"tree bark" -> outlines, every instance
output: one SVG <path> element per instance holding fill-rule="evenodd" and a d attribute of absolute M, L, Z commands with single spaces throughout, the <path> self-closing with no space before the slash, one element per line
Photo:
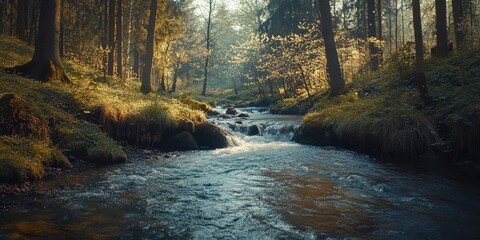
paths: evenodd
<path fill-rule="evenodd" d="M 60 56 L 59 40 L 60 28 L 60 23 L 61 19 L 60 14 L 60 0 L 42 0 L 40 14 L 38 35 L 36 39 L 35 50 L 31 61 L 23 65 L 7 70 L 21 74 L 27 77 L 45 82 L 52 81 L 57 81 L 70 82 L 64 71 Z"/>
<path fill-rule="evenodd" d="M 463 0 L 452 0 L 452 7 L 454 26 L 455 38 L 456 46 L 457 50 L 461 50 L 463 47 L 465 35 L 463 28 L 463 19 L 464 15 L 463 4 Z"/>
<path fill-rule="evenodd" d="M 4 0 L 0 0 L 0 34 L 3 34 L 4 30 L 4 24 L 3 20 L 4 16 L 4 10 L 6 9 Z"/>
<path fill-rule="evenodd" d="M 439 57 L 446 57 L 448 54 L 448 38 L 447 29 L 446 8 L 446 0 L 435 0 L 436 20 L 436 26 L 437 36 L 436 40 L 437 44 L 436 49 L 436 55 Z"/>
<path fill-rule="evenodd" d="M 117 74 L 120 79 L 123 79 L 123 65 L 122 46 L 123 48 L 122 39 L 123 35 L 122 18 L 123 5 L 122 0 L 118 0 L 117 17 L 117 33 L 116 37 L 117 55 Z"/>
<path fill-rule="evenodd" d="M 211 23 L 213 11 L 213 1 L 215 0 L 209 0 L 209 10 L 207 24 L 206 49 L 207 53 L 205 60 L 204 71 L 204 78 L 202 90 L 202 96 L 206 96 L 206 91 L 208 79 L 208 74 L 209 60 L 210 52 L 211 36 L 210 38 L 211 32 Z"/>
<path fill-rule="evenodd" d="M 64 25 L 63 21 L 61 21 L 60 26 L 60 55 L 63 59 L 65 52 L 65 32 Z M 61 1 L 61 17 L 63 20 L 63 2 L 65 1 Z"/>
<path fill-rule="evenodd" d="M 180 67 L 180 63 L 176 63 L 173 74 L 172 85 L 171 92 L 174 93 L 176 92 L 178 76 L 178 71 Z"/>
<path fill-rule="evenodd" d="M 154 37 L 156 21 L 157 10 L 158 0 L 152 0 L 151 3 L 150 8 L 149 25 L 148 23 L 147 36 L 146 50 L 145 59 L 145 67 L 143 73 L 141 89 L 141 92 L 145 94 L 152 92 L 151 79 L 151 75 L 153 62 L 154 46 Z"/>
<path fill-rule="evenodd" d="M 110 0 L 109 3 L 109 24 L 108 45 L 109 50 L 108 59 L 108 63 L 107 74 L 111 76 L 113 76 L 114 70 L 114 62 L 115 42 L 115 4 L 116 0 Z"/>
<path fill-rule="evenodd" d="M 378 20 L 377 18 L 378 26 L 378 33 L 377 37 L 379 40 L 383 40 L 383 36 L 382 19 L 382 0 L 377 0 L 377 12 Z M 383 59 L 383 51 L 382 49 L 377 47 L 378 54 L 377 52 L 378 61 L 379 67 L 382 63 Z"/>
<path fill-rule="evenodd" d="M 137 48 L 134 48 L 133 53 L 133 71 L 137 78 L 138 76 L 139 78 L 139 52 Z"/>
<path fill-rule="evenodd" d="M 377 38 L 376 27 L 375 5 L 375 0 L 367 0 L 367 9 L 368 15 L 367 13 L 368 25 L 368 37 L 371 38 Z M 379 53 L 378 48 L 372 40 L 369 40 L 370 62 L 370 67 L 371 71 L 376 71 L 378 68 L 379 64 L 378 55 Z"/>
<path fill-rule="evenodd" d="M 329 0 L 318 0 L 321 19 L 321 30 L 325 45 L 325 50 L 327 62 L 327 71 L 329 79 L 330 92 L 330 96 L 335 96 L 339 95 L 343 91 L 345 86 L 345 82 L 343 76 L 342 76 L 336 47 L 334 37 L 332 21 Z"/>
<path fill-rule="evenodd" d="M 16 34 L 19 39 L 26 42 L 28 40 L 26 32 L 27 27 L 28 15 L 28 0 L 18 0 L 17 5 L 17 17 Z"/>
<path fill-rule="evenodd" d="M 419 0 L 412 0 L 413 20 L 415 40 L 415 48 L 416 52 L 415 59 L 416 59 L 415 70 L 416 85 L 423 99 L 428 99 L 428 90 L 426 80 L 424 65 L 424 57 L 423 38 L 421 18 L 420 4 Z"/>
<path fill-rule="evenodd" d="M 36 11 L 37 9 L 36 0 L 32 0 L 30 18 L 30 27 L 29 32 L 28 41 L 30 44 L 34 44 L 36 34 L 37 22 L 37 16 Z"/>

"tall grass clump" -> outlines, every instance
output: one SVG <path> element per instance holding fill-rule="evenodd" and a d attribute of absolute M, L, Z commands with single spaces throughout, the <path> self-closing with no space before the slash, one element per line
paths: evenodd
<path fill-rule="evenodd" d="M 128 112 L 124 110 L 107 106 L 102 107 L 100 118 L 100 123 L 105 131 L 111 136 L 119 140 L 124 140 L 136 146 L 151 147 L 160 147 L 163 140 L 175 130 L 177 123 L 173 116 L 168 111 L 168 107 L 160 103 L 152 103 L 137 112 Z"/>

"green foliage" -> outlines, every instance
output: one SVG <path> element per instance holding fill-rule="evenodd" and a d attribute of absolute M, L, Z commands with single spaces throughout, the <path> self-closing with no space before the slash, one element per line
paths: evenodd
<path fill-rule="evenodd" d="M 399 48 L 398 52 L 394 53 L 386 64 L 388 68 L 392 68 L 393 69 L 403 78 L 404 78 L 412 74 L 414 69 L 415 61 L 415 43 L 410 41 L 406 43 L 405 44 L 405 45 Z"/>

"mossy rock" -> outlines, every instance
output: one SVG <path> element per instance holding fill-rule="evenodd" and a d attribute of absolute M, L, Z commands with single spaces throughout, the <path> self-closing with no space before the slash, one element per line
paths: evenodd
<path fill-rule="evenodd" d="M 21 183 L 40 180 L 44 178 L 46 174 L 45 168 L 52 165 L 54 154 L 54 150 L 49 145 L 49 144 L 34 138 L 27 138 L 15 136 L 0 136 L 0 182 L 5 183 Z"/>
<path fill-rule="evenodd" d="M 198 150 L 199 148 L 197 141 L 195 139 L 191 133 L 186 131 L 183 131 L 179 133 L 168 139 L 165 144 L 165 148 L 169 150 L 176 151 L 183 151 Z"/>
<path fill-rule="evenodd" d="M 198 144 L 201 149 L 212 149 L 223 148 L 228 147 L 229 143 L 225 132 L 220 128 L 208 123 L 204 123 L 206 124 L 201 124 L 196 127 L 194 135 L 193 135 Z"/>
<path fill-rule="evenodd" d="M 23 100 L 18 96 L 14 94 L 5 94 L 0 99 L 0 135 L 15 135 L 27 137 L 33 137 L 44 140 L 49 138 L 49 131 L 47 122 L 39 116 L 33 112 L 27 102 Z"/>
<path fill-rule="evenodd" d="M 118 144 L 104 133 L 101 130 L 98 126 L 87 122 L 76 122 L 69 124 L 59 124 L 53 128 L 54 135 L 53 141 L 62 148 L 68 150 L 69 153 L 76 157 L 85 159 L 97 164 L 103 165 L 108 164 L 124 163 L 127 159 L 127 155 Z"/>
<path fill-rule="evenodd" d="M 298 128 L 293 137 L 293 141 L 297 143 L 310 145 L 325 146 L 335 146 L 338 144 L 335 135 L 331 126 L 315 126 L 307 125 L 303 124 L 300 128 Z"/>

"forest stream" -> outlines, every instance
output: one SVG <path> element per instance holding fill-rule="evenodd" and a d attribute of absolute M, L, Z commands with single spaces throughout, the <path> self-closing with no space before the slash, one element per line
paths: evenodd
<path fill-rule="evenodd" d="M 164 153 L 146 150 L 132 151 L 127 164 L 99 168 L 84 174 L 60 176 L 47 182 L 38 188 L 34 198 L 21 200 L 15 205 L 0 212 L 0 238 L 58 239 L 276 239 L 480 239 L 480 189 L 434 174 L 420 173 L 349 151 L 331 148 L 300 145 L 290 141 L 294 131 L 301 121 L 301 117 L 272 115 L 253 109 L 240 109 L 251 116 L 240 123 L 238 119 L 210 119 L 216 124 L 232 130 L 230 138 L 232 146 L 225 149 L 179 153 Z M 250 125 L 258 125 L 261 135 L 251 136 L 244 135 Z"/>

